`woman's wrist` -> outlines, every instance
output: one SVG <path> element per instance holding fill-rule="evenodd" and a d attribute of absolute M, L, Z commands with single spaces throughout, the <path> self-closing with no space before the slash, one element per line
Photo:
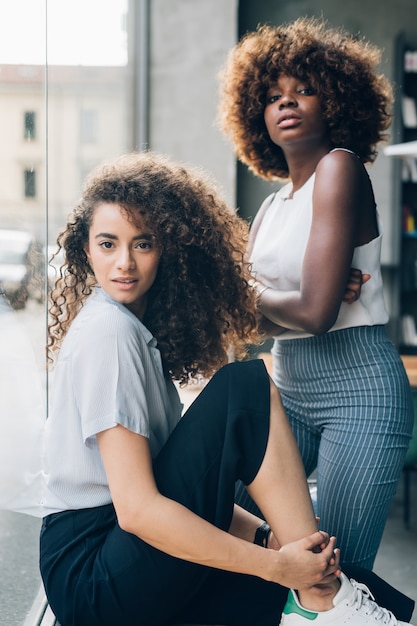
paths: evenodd
<path fill-rule="evenodd" d="M 271 530 L 270 526 L 264 521 L 256 530 L 254 539 L 253 543 L 257 545 L 261 546 L 268 549 L 268 543 L 269 537 Z"/>

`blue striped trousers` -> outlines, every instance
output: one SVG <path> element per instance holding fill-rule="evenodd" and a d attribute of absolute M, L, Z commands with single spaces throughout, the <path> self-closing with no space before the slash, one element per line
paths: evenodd
<path fill-rule="evenodd" d="M 275 341 L 273 348 L 273 378 L 278 387 L 303 458 L 307 476 L 317 470 L 317 509 L 321 528 L 336 536 L 342 551 L 342 562 L 371 569 L 379 546 L 390 507 L 401 473 L 413 425 L 413 409 L 409 384 L 402 362 L 396 349 L 387 337 L 384 326 L 352 328 L 328 333 L 324 335 L 292 340 Z"/>

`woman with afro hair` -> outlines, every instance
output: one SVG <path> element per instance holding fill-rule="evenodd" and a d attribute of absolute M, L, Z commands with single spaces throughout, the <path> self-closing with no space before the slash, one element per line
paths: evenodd
<path fill-rule="evenodd" d="M 43 507 L 45 512 L 40 539 L 40 568 L 48 600 L 61 626 L 145 626 L 189 623 L 252 626 L 278 625 L 290 587 L 297 587 L 306 605 L 314 609 L 330 609 L 336 593 L 349 603 L 348 613 L 365 626 L 368 612 L 384 624 L 398 624 L 389 610 L 408 621 L 414 603 L 366 570 L 339 572 L 340 555 L 333 538 L 318 529 L 298 449 L 276 389 L 261 360 L 227 362 L 230 351 L 243 358 L 248 340 L 257 338 L 256 299 L 245 258 L 248 224 L 228 208 L 204 174 L 149 152 L 127 154 L 97 169 L 87 180 L 81 198 L 57 240 L 65 261 L 52 294 L 49 350 L 54 365 L 50 414 L 46 422 Z M 184 383 L 201 376 L 211 378 L 184 416 L 174 380 Z M 241 480 L 269 523 L 234 504 L 235 480 Z M 345 576 L 359 576 L 384 603 L 385 610 L 372 601 L 362 586 Z"/>
<path fill-rule="evenodd" d="M 387 79 L 377 71 L 381 52 L 368 42 L 356 38 L 341 29 L 331 28 L 323 19 L 303 18 L 281 26 L 262 26 L 247 35 L 234 47 L 222 72 L 219 117 L 221 128 L 233 143 L 238 158 L 258 177 L 286 183 L 264 201 L 252 224 L 249 253 L 264 334 L 273 338 L 273 373 L 302 456 L 307 475 L 317 470 L 317 513 L 324 527 L 337 536 L 344 562 L 372 568 L 402 468 L 412 430 L 413 416 L 409 384 L 399 354 L 385 333 L 388 317 L 384 302 L 380 263 L 382 228 L 366 166 L 375 160 L 377 144 L 384 139 L 391 120 L 392 89 Z M 364 274 L 358 297 L 345 291 L 353 267 Z"/>

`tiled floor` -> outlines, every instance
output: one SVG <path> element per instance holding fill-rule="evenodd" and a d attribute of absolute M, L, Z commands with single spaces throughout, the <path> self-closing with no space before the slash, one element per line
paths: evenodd
<path fill-rule="evenodd" d="M 403 510 L 404 495 L 403 482 L 400 483 L 392 505 L 390 515 L 387 523 L 382 542 L 375 564 L 375 572 L 397 588 L 411 597 L 417 602 L 417 470 L 411 473 L 411 504 L 410 527 L 406 530 L 403 520 Z M 414 624 L 417 625 L 417 607 L 414 612 Z"/>

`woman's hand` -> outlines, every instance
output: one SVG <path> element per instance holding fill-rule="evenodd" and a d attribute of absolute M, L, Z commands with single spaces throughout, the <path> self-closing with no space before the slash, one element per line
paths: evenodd
<path fill-rule="evenodd" d="M 336 537 L 330 537 L 321 531 L 317 532 L 300 540 L 282 546 L 277 553 L 280 557 L 280 563 L 278 575 L 275 581 L 287 587 L 299 589 L 308 588 L 318 585 L 326 585 L 333 581 L 340 573 L 340 551 L 335 547 Z"/>
<path fill-rule="evenodd" d="M 369 274 L 362 274 L 361 270 L 355 268 L 351 268 L 343 299 L 344 303 L 351 304 L 359 299 L 361 293 L 362 285 L 368 281 L 372 276 Z"/>

